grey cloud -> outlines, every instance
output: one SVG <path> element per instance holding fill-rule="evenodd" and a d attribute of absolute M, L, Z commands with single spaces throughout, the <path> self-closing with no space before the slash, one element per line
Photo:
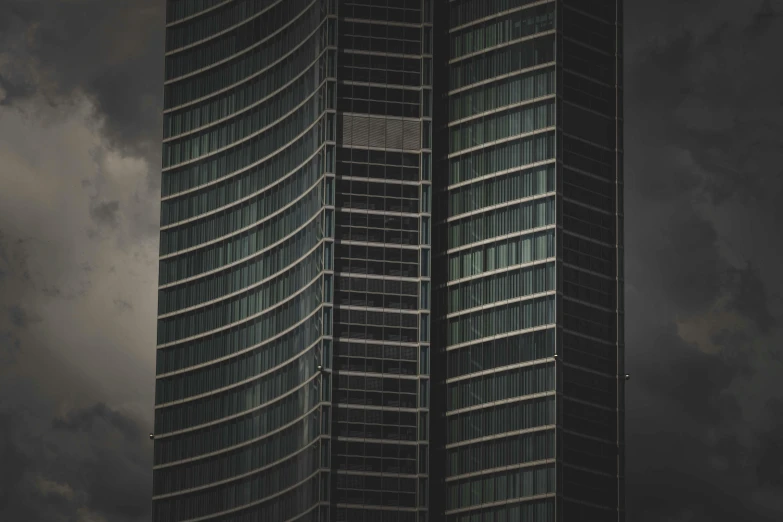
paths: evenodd
<path fill-rule="evenodd" d="M 21 349 L 21 341 L 17 335 L 10 331 L 0 331 L 0 363 L 9 364 L 15 361 L 17 355 Z"/>
<path fill-rule="evenodd" d="M 157 0 L 119 1 L 83 0 L 77 3 L 52 0 L 6 0 L 0 4 L 0 19 L 5 21 L 0 31 L 0 48 L 10 49 L 16 60 L 0 69 L 0 84 L 6 92 L 4 104 L 12 105 L 35 95 L 44 95 L 53 105 L 70 101 L 74 94 L 81 92 L 92 98 L 111 138 L 118 147 L 144 152 L 148 157 L 157 158 L 157 133 L 153 129 L 159 129 L 162 71 L 163 31 L 165 3 Z"/>
<path fill-rule="evenodd" d="M 751 263 L 745 268 L 732 271 L 731 276 L 731 283 L 733 287 L 733 293 L 731 306 L 739 312 L 753 321 L 763 333 L 769 332 L 776 323 L 776 319 L 768 305 L 768 299 L 767 286 L 758 271 Z"/>
<path fill-rule="evenodd" d="M 0 474 L 0 520 L 73 521 L 90 514 L 97 520 L 128 522 L 149 519 L 149 494 L 151 487 L 149 472 L 151 447 L 137 421 L 102 404 L 96 404 L 90 407 L 75 410 L 62 417 L 55 417 L 48 426 L 43 421 L 52 410 L 37 408 L 34 419 L 19 411 L 0 411 L 0 458 L 4 464 L 4 472 Z"/>
<path fill-rule="evenodd" d="M 15 489 L 21 480 L 30 462 L 29 458 L 22 452 L 13 439 L 13 425 L 21 420 L 17 417 L 10 414 L 0 411 L 0 462 L 3 462 L 3 471 L 0 475 L 0 513 L 3 513 L 3 507 L 8 505 L 11 499 L 15 494 Z"/>
<path fill-rule="evenodd" d="M 770 405 L 761 411 L 755 401 L 762 397 L 782 405 L 778 383 L 783 372 L 776 346 L 783 344 L 783 333 L 770 299 L 782 288 L 775 259 L 783 258 L 783 246 L 777 233 L 761 225 L 780 215 L 779 197 L 783 192 L 780 108 L 781 70 L 770 66 L 783 43 L 783 20 L 778 15 L 780 2 L 718 0 L 709 2 L 626 2 L 626 41 L 630 50 L 626 67 L 626 157 L 627 365 L 634 378 L 627 389 L 628 519 L 640 522 L 708 522 L 728 520 L 780 520 L 783 507 L 771 499 L 783 496 L 779 462 L 783 460 L 782 427 L 768 419 L 781 412 Z M 726 251 L 726 245 L 738 245 L 731 256 Z"/>
<path fill-rule="evenodd" d="M 18 305 L 9 306 L 8 312 L 9 318 L 13 326 L 20 328 L 26 328 L 32 324 L 40 321 L 41 319 L 36 315 L 31 313 Z"/>
<path fill-rule="evenodd" d="M 96 423 L 105 423 L 117 430 L 130 440 L 139 439 L 142 433 L 135 422 L 118 412 L 111 409 L 105 404 L 98 403 L 89 408 L 76 410 L 68 413 L 66 416 L 54 419 L 51 425 L 55 428 L 70 431 L 89 431 L 93 429 Z"/>
<path fill-rule="evenodd" d="M 779 8 L 775 8 L 781 4 L 772 0 L 764 0 L 757 12 L 753 15 L 752 22 L 745 30 L 745 35 L 750 38 L 756 37 L 773 28 L 774 24 L 780 20 L 783 14 Z"/>
<path fill-rule="evenodd" d="M 25 311 L 18 306 L 13 306 L 9 308 L 9 315 L 11 322 L 14 326 L 21 327 L 26 326 L 26 315 Z"/>
<path fill-rule="evenodd" d="M 714 225 L 699 215 L 686 199 L 678 201 L 672 196 L 671 203 L 663 208 L 660 214 L 654 215 L 656 222 L 645 224 L 660 231 L 651 238 L 648 234 L 641 234 L 633 238 L 629 238 L 629 249 L 639 246 L 634 257 L 647 256 L 648 260 L 657 259 L 656 273 L 652 276 L 661 284 L 662 291 L 677 296 L 677 309 L 686 313 L 703 308 L 714 300 L 718 292 L 724 265 L 718 254 L 717 237 Z M 632 274 L 644 277 L 632 266 L 628 268 Z"/>
<path fill-rule="evenodd" d="M 77 436 L 77 440 L 85 437 L 94 443 L 99 439 L 112 442 L 97 443 L 94 450 L 95 458 L 84 459 L 84 473 L 78 481 L 90 500 L 89 509 L 98 513 L 106 515 L 111 521 L 114 516 L 134 520 L 148 515 L 151 486 L 149 472 L 151 464 L 151 447 L 148 440 L 138 422 L 123 414 L 99 403 L 91 407 L 73 412 L 61 419 L 55 419 L 52 426 L 56 429 L 69 431 Z M 119 434 L 122 438 L 114 442 L 113 433 Z"/>
<path fill-rule="evenodd" d="M 632 118 L 641 124 L 632 126 L 632 137 L 644 136 L 645 141 L 629 140 L 630 150 L 641 143 L 676 144 L 687 151 L 702 171 L 701 190 L 718 205 L 733 197 L 742 197 L 748 203 L 772 194 L 771 188 L 783 188 L 776 170 L 767 168 L 782 155 L 778 145 L 782 138 L 779 86 L 783 79 L 780 68 L 770 68 L 763 57 L 780 42 L 773 29 L 781 20 L 775 17 L 769 25 L 754 31 L 760 38 L 750 41 L 743 32 L 746 27 L 717 22 L 701 34 L 682 30 L 661 44 L 641 49 L 629 62 L 626 77 L 627 90 L 637 102 L 627 108 Z M 730 5 L 736 20 L 741 20 L 754 3 L 717 2 L 717 7 Z M 688 4 L 681 4 L 682 18 L 688 20 L 692 14 Z M 701 20 L 713 20 L 699 12 Z M 766 12 L 762 5 L 758 12 Z"/>
<path fill-rule="evenodd" d="M 154 252 L 154 235 L 138 233 L 149 228 L 156 197 L 144 176 L 157 172 L 160 86 L 158 82 L 160 53 L 147 51 L 160 42 L 162 23 L 146 19 L 145 6 L 163 10 L 163 2 L 56 2 L 0 0 L 0 85 L 5 97 L 0 104 L 0 404 L 0 520 L 48 522 L 137 522 L 150 519 L 151 446 L 146 434 L 151 423 L 153 371 L 145 347 L 154 347 L 144 310 L 149 307 L 143 286 L 154 296 L 154 264 L 145 259 L 146 252 Z M 103 91 L 97 78 L 105 73 L 125 78 L 125 90 Z M 93 226 L 106 241 L 89 241 L 83 231 Z M 109 266 L 116 266 L 123 277 L 107 275 Z M 141 23 L 147 24 L 137 30 L 126 26 Z M 4 167 L 14 165 L 13 177 Z"/>
<path fill-rule="evenodd" d="M 627 435 L 628 517 L 638 522 L 651 522 L 684 520 L 703 522 L 744 519 L 752 513 L 754 520 L 767 521 L 779 520 L 780 511 L 763 505 L 753 505 L 749 501 L 752 494 L 765 486 L 760 477 L 770 477 L 765 485 L 772 485 L 777 468 L 764 460 L 783 458 L 774 442 L 777 431 L 767 436 L 766 428 L 753 426 L 753 421 L 733 387 L 739 381 L 756 376 L 751 354 L 745 350 L 733 356 L 722 353 L 705 353 L 683 341 L 671 325 L 662 331 L 658 315 L 648 318 L 650 324 L 636 325 L 637 331 L 629 345 L 629 362 L 634 376 L 627 390 Z M 741 427 L 752 425 L 749 440 Z M 629 303 L 629 311 L 639 310 L 639 303 Z"/>
<path fill-rule="evenodd" d="M 118 222 L 118 213 L 120 206 L 118 201 L 114 200 L 115 201 L 104 202 L 96 204 L 90 208 L 90 213 L 93 219 L 100 225 L 108 226 L 113 228 L 117 226 Z"/>
<path fill-rule="evenodd" d="M 0 106 L 6 105 L 7 106 L 11 105 L 15 100 L 27 98 L 35 94 L 35 89 L 32 84 L 19 80 L 7 74 L 0 74 Z"/>
<path fill-rule="evenodd" d="M 700 351 L 684 342 L 677 334 L 674 328 L 669 327 L 668 331 L 660 332 L 644 345 L 645 351 L 649 350 L 645 356 L 645 367 L 640 369 L 638 383 L 651 393 L 668 402 L 679 411 L 701 422 L 716 426 L 725 420 L 736 418 L 739 408 L 736 398 L 724 393 L 738 374 L 741 366 L 727 361 L 718 354 L 710 354 Z"/>
<path fill-rule="evenodd" d="M 757 477 L 760 484 L 778 489 L 783 489 L 783 401 L 775 398 L 768 400 L 765 405 L 765 412 L 769 420 L 769 425 L 759 438 L 756 450 L 758 463 L 756 469 Z"/>
<path fill-rule="evenodd" d="M 131 310 L 134 308 L 132 304 L 128 301 L 123 299 L 118 298 L 113 301 L 113 303 L 119 311 L 124 311 Z"/>
<path fill-rule="evenodd" d="M 10 262 L 8 256 L 4 233 L 0 229 L 0 283 L 2 283 L 7 274 L 10 269 Z"/>

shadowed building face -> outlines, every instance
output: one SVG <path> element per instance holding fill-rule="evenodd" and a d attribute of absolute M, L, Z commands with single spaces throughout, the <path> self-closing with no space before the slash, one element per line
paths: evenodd
<path fill-rule="evenodd" d="M 448 3 L 448 63 L 441 70 L 447 95 L 441 114 L 448 129 L 435 145 L 439 163 L 434 184 L 445 193 L 443 205 L 437 207 L 440 244 L 434 246 L 441 257 L 439 315 L 441 325 L 435 346 L 445 348 L 444 428 L 446 496 L 443 505 L 447 520 L 625 521 L 623 482 L 623 329 L 622 217 L 621 6 L 617 1 L 577 1 L 474 0 Z"/>

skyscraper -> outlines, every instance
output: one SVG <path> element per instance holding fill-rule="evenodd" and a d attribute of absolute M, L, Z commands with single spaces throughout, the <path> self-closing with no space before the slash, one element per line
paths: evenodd
<path fill-rule="evenodd" d="M 435 92 L 447 92 L 439 120 L 447 129 L 436 144 L 435 188 L 444 203 L 436 206 L 436 250 L 441 266 L 435 310 L 439 324 L 434 345 L 445 365 L 442 407 L 445 411 L 445 520 L 467 522 L 475 520 L 590 521 L 624 521 L 623 488 L 623 358 L 622 191 L 621 2 L 614 0 L 565 0 L 542 2 L 523 0 L 462 0 L 448 3 L 448 36 L 442 36 L 450 58 L 439 75 L 449 83 Z"/>
<path fill-rule="evenodd" d="M 375 522 L 624 520 L 623 490 L 622 183 L 621 13 L 619 0 L 167 0 L 161 246 L 154 458 L 153 520 Z"/>

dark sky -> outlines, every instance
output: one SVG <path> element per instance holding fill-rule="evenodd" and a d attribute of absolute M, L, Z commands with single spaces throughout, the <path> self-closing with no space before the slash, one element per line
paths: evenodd
<path fill-rule="evenodd" d="M 131 522 L 149 520 L 151 485 L 151 424 L 153 400 L 163 32 L 163 0 L 0 0 L 0 521 Z M 783 2 L 767 0 L 626 0 L 626 329 L 629 382 L 627 412 L 629 522 L 783 521 L 783 374 L 781 313 L 783 309 L 783 104 Z"/>

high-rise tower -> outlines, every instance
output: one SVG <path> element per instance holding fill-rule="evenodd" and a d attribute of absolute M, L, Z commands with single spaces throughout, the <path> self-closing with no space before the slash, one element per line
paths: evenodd
<path fill-rule="evenodd" d="M 568 522 L 580 520 L 623 522 L 624 372 L 623 362 L 621 1 L 613 0 L 168 0 L 153 513 L 154 522 L 236 521 L 401 522 Z"/>
<path fill-rule="evenodd" d="M 329 15 L 334 3 L 317 0 L 171 0 L 167 2 L 165 90 L 155 436 L 153 519 L 158 522 L 219 521 L 324 520 L 328 509 L 330 405 L 331 261 L 334 229 L 334 129 L 336 20 Z"/>
<path fill-rule="evenodd" d="M 441 458 L 445 463 L 445 520 L 624 521 L 623 460 L 623 386 L 622 166 L 621 3 L 615 0 L 458 0 L 448 3 L 448 27 L 438 27 L 443 59 L 436 91 L 448 93 L 436 114 L 436 165 L 434 183 L 440 204 L 435 206 L 437 264 L 434 347 L 444 370 L 439 375 L 438 409 L 446 411 Z"/>

